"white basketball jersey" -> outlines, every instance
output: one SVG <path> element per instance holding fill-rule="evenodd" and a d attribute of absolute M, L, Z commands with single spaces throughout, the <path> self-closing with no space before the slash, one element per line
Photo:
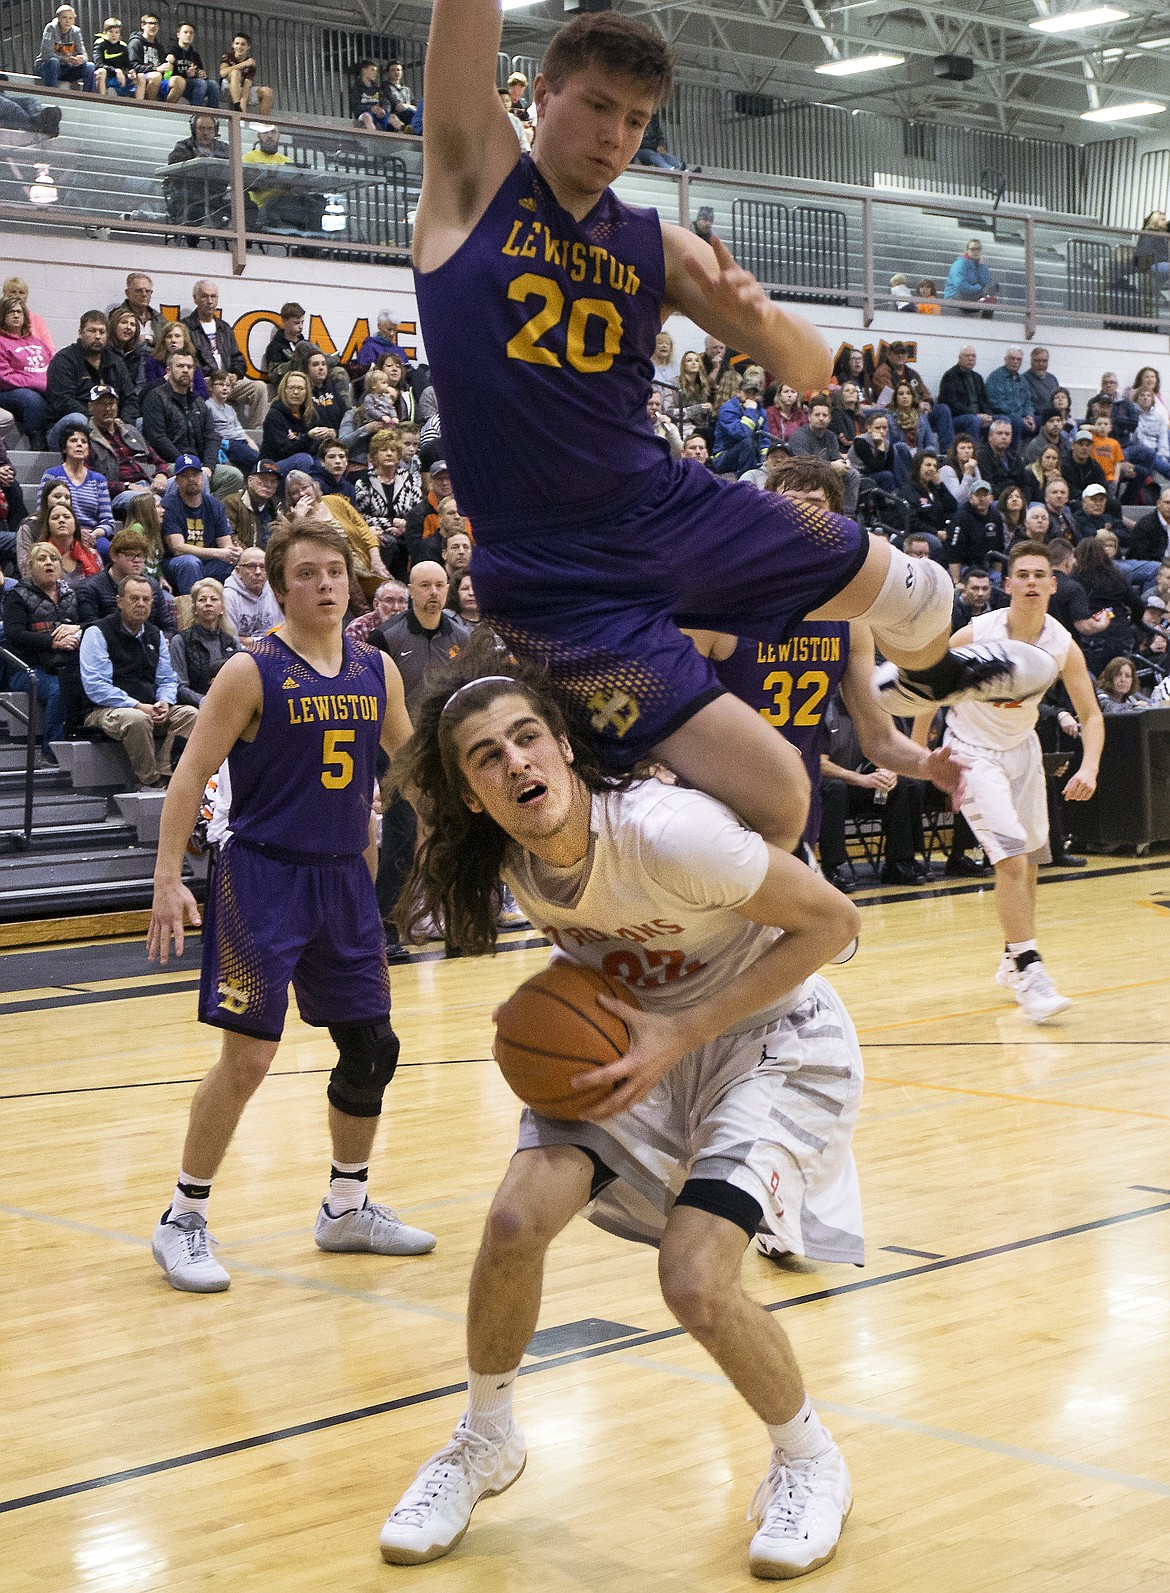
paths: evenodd
<path fill-rule="evenodd" d="M 948 731 L 956 739 L 973 746 L 1001 750 L 1019 746 L 1032 733 L 1038 718 L 1038 700 L 1002 704 L 964 702 L 948 708 Z M 1048 652 L 1062 669 L 1074 640 L 1065 627 L 1048 615 L 1035 645 Z M 974 617 L 971 622 L 973 641 L 1008 640 L 1007 618 L 1010 609 L 1000 608 Z"/>
<path fill-rule="evenodd" d="M 673 1012 L 699 1003 L 760 957 L 783 931 L 750 922 L 732 910 L 748 901 L 762 885 L 768 866 L 767 844 L 717 801 L 705 794 L 648 780 L 624 790 L 592 796 L 590 852 L 582 862 L 567 868 L 553 868 L 518 846 L 510 847 L 502 873 L 528 918 L 570 960 L 592 967 L 629 985 L 645 1008 Z M 804 987 L 781 996 L 742 1023 L 744 1029 L 794 1009 Z"/>

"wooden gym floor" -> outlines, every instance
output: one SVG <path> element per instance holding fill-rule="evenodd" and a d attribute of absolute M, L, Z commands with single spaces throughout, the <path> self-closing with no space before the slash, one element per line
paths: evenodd
<path fill-rule="evenodd" d="M 440 1235 L 433 1257 L 394 1261 L 318 1254 L 310 1236 L 327 1169 L 324 1086 L 330 1047 L 294 1019 L 272 1075 L 251 1105 L 213 1196 L 212 1223 L 234 1282 L 225 1296 L 181 1296 L 167 1288 L 149 1255 L 149 1235 L 173 1183 L 188 1101 L 216 1043 L 195 1021 L 195 955 L 164 975 L 148 972 L 140 940 L 9 953 L 0 960 L 0 1243 L 5 1289 L 0 1420 L 0 1583 L 7 1593 L 111 1593 L 115 1590 L 402 1593 L 716 1593 L 747 1588 L 745 1511 L 767 1463 L 766 1435 L 698 1348 L 678 1331 L 657 1294 L 653 1255 L 575 1223 L 551 1254 L 542 1320 L 517 1394 L 530 1463 L 511 1493 L 481 1505 L 466 1540 L 448 1561 L 407 1571 L 381 1565 L 375 1541 L 385 1511 L 462 1410 L 464 1294 L 483 1216 L 512 1146 L 518 1108 L 489 1058 L 491 1005 L 543 962 L 545 953 L 521 932 L 495 961 L 420 959 L 393 974 L 403 1058 L 376 1155 L 372 1191 Z M 817 1404 L 848 1455 L 857 1499 L 837 1557 L 809 1585 L 850 1593 L 1164 1593 L 1170 1585 L 1170 860 L 1108 861 L 1093 874 L 1047 879 L 1041 893 L 1041 949 L 1075 1007 L 1051 1027 L 1030 1027 L 991 981 L 1000 951 L 990 894 L 975 888 L 870 894 L 860 956 L 832 974 L 860 1029 L 869 1077 L 856 1143 L 866 1213 L 868 1266 L 783 1273 L 752 1253 L 744 1263 L 750 1292 L 782 1314 Z"/>

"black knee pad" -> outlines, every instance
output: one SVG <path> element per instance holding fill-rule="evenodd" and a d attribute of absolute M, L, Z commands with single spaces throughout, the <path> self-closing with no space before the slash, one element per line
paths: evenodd
<path fill-rule="evenodd" d="M 383 1095 L 395 1072 L 399 1057 L 400 1045 L 388 1019 L 331 1025 L 329 1031 L 339 1051 L 338 1061 L 331 1074 L 326 1095 L 331 1105 L 344 1114 L 360 1118 L 372 1118 L 381 1115 Z"/>

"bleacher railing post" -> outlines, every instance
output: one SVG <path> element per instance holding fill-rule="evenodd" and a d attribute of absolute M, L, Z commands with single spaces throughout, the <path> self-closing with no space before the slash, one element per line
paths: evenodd
<path fill-rule="evenodd" d="M 872 323 L 875 313 L 874 235 L 873 199 L 867 196 L 862 199 L 862 223 L 864 272 L 863 323 L 868 328 Z"/>
<path fill-rule="evenodd" d="M 246 208 L 244 182 L 242 167 L 242 118 L 235 112 L 228 114 L 228 130 L 233 234 L 231 248 L 233 275 L 238 276 L 244 272 L 247 258 L 246 231 Z"/>
<path fill-rule="evenodd" d="M 1025 338 L 1030 341 L 1035 335 L 1037 320 L 1034 221 L 1029 215 L 1025 220 Z"/>
<path fill-rule="evenodd" d="M 679 175 L 678 184 L 678 224 L 685 229 L 690 229 L 689 176 L 685 170 Z"/>

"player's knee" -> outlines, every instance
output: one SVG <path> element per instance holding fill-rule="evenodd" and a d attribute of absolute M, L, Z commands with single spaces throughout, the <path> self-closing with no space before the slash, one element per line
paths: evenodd
<path fill-rule="evenodd" d="M 726 1280 L 715 1276 L 692 1256 L 660 1253 L 659 1276 L 664 1301 L 678 1322 L 694 1337 L 701 1342 L 715 1334 L 728 1312 L 730 1295 Z"/>
<path fill-rule="evenodd" d="M 484 1248 L 491 1258 L 498 1260 L 513 1256 L 544 1252 L 553 1237 L 538 1208 L 508 1195 L 495 1199 L 489 1212 L 484 1231 Z"/>
<path fill-rule="evenodd" d="M 331 1025 L 329 1031 L 338 1049 L 338 1060 L 330 1076 L 327 1095 L 330 1104 L 345 1115 L 361 1118 L 373 1118 L 381 1115 L 383 1094 L 394 1075 L 398 1062 L 400 1046 L 388 1019 Z"/>

